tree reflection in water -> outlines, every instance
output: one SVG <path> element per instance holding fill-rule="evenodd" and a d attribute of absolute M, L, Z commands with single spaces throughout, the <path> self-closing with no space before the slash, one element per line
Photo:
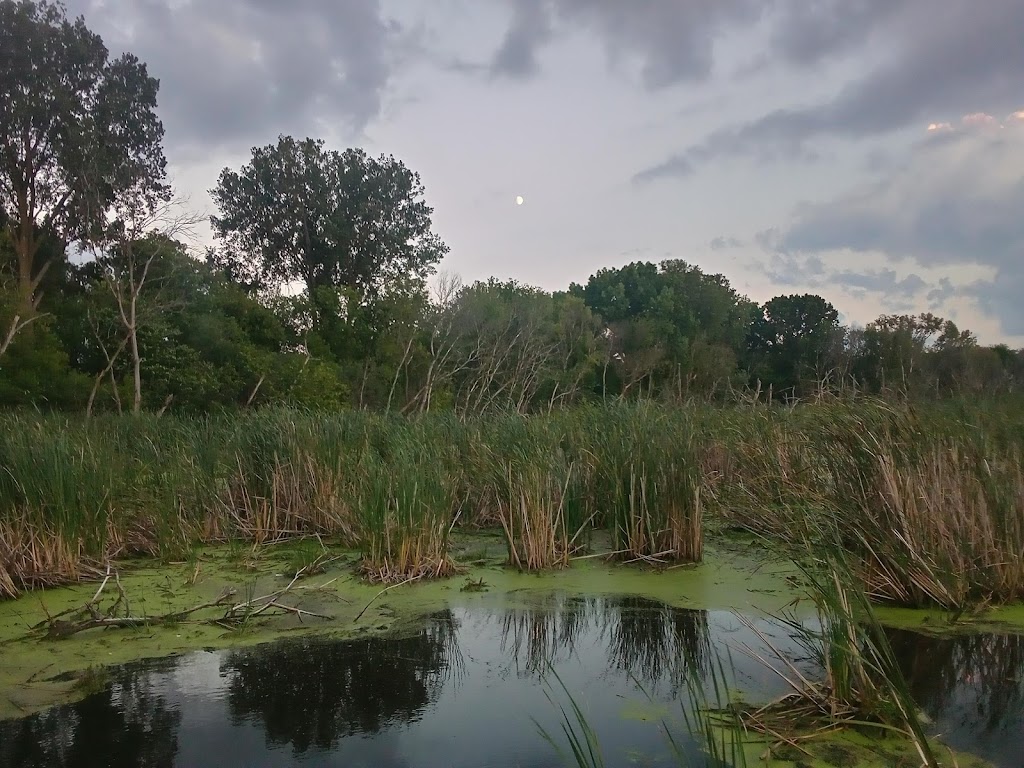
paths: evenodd
<path fill-rule="evenodd" d="M 947 733 L 953 729 L 980 741 L 996 733 L 1011 730 L 1021 731 L 1024 706 L 1024 637 L 1013 635 L 979 634 L 939 638 L 905 630 L 889 630 L 890 641 L 916 701 Z"/>
<path fill-rule="evenodd" d="M 642 598 L 548 596 L 520 597 L 516 606 L 479 604 L 437 614 L 419 628 L 402 634 L 347 640 L 304 638 L 224 653 L 212 658 L 220 677 L 189 657 L 113 669 L 106 689 L 79 702 L 16 721 L 0 722 L 0 766 L 79 768 L 96 765 L 159 767 L 234 754 L 246 739 L 245 760 L 257 761 L 268 744 L 303 753 L 340 750 L 347 760 L 371 759 L 370 764 L 404 765 L 405 756 L 387 762 L 388 737 L 373 738 L 392 727 L 422 721 L 422 726 L 402 731 L 411 745 L 452 738 L 452 726 L 485 735 L 471 746 L 472 760 L 490 761 L 494 749 L 519 748 L 516 733 L 496 748 L 488 729 L 498 722 L 509 729 L 550 664 L 560 664 L 579 681 L 606 677 L 607 689 L 628 697 L 635 680 L 652 693 L 665 684 L 670 690 L 656 694 L 663 702 L 683 695 L 688 673 L 706 677 L 712 660 L 712 635 L 722 630 L 706 612 L 676 609 Z M 999 765 L 1018 765 L 1024 738 L 1024 637 L 985 635 L 936 638 L 905 631 L 891 631 L 891 643 L 917 700 L 952 746 L 978 753 Z M 598 695 L 593 701 L 595 722 L 610 743 L 625 751 L 639 736 L 623 726 L 616 704 L 610 706 Z M 467 671 L 475 676 L 456 696 L 448 696 Z M 531 755 L 533 730 L 522 734 L 524 756 Z M 471 665 L 465 668 L 460 647 L 460 631 Z M 502 687 L 512 671 L 523 683 Z M 199 687 L 188 684 L 196 674 L 207 676 Z M 369 737 L 342 744 L 346 737 L 357 734 Z M 603 681 L 593 691 L 607 690 Z"/>
<path fill-rule="evenodd" d="M 446 682 L 462 668 L 456 640 L 457 625 L 450 610 L 434 616 L 427 626 L 407 634 L 340 642 L 305 638 L 228 654 L 222 665 L 222 674 L 228 679 L 228 707 L 233 719 L 260 722 L 270 742 L 290 745 L 299 753 L 314 747 L 324 750 L 333 749 L 340 738 L 357 733 L 374 734 L 389 724 L 415 721 L 439 695 Z"/>
<path fill-rule="evenodd" d="M 159 663 L 113 669 L 107 688 L 75 704 L 60 706 L 18 721 L 0 721 L 0 768 L 84 768 L 93 766 L 159 768 L 173 766 L 177 750 L 178 728 L 182 716 L 156 691 L 155 676 L 173 670 L 177 660 L 166 660 Z"/>

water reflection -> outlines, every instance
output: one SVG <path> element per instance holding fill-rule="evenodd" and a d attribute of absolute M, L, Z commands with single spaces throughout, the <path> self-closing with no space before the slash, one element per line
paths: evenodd
<path fill-rule="evenodd" d="M 688 673 L 703 677 L 712 651 L 707 611 L 684 611 L 638 598 L 626 598 L 617 602 L 614 612 L 604 613 L 605 629 L 610 638 L 609 657 L 615 668 L 653 686 L 663 679 L 670 681 L 672 695 L 678 694 Z"/>
<path fill-rule="evenodd" d="M 952 746 L 979 754 L 1001 765 L 1019 765 L 1024 747 L 1024 637 L 1013 635 L 983 634 L 936 638 L 905 630 L 890 630 L 889 635 L 891 644 L 916 701 L 935 723 L 935 728 Z"/>
<path fill-rule="evenodd" d="M 515 606 L 481 604 L 439 613 L 416 629 L 393 636 L 341 641 L 307 638 L 222 653 L 207 652 L 113 670 L 108 687 L 81 702 L 18 721 L 0 722 L 0 766 L 194 766 L 301 765 L 408 767 L 557 766 L 561 761 L 538 734 L 532 716 L 559 734 L 558 715 L 539 680 L 550 664 L 569 688 L 600 736 L 609 766 L 675 764 L 657 723 L 664 717 L 678 721 L 688 673 L 706 674 L 716 650 L 757 642 L 732 613 L 678 610 L 637 598 L 586 598 L 552 594 L 521 598 Z M 892 642 L 919 702 L 953 746 L 981 753 L 1000 766 L 1018 765 L 1024 725 L 1024 638 L 989 636 L 938 640 L 906 632 L 892 632 Z M 771 698 L 782 684 L 757 663 L 733 654 L 742 688 Z M 787 647 L 780 627 L 763 626 L 777 648 Z M 638 680 L 652 697 L 654 707 L 637 688 Z M 681 743 L 695 757 L 693 743 Z"/>
<path fill-rule="evenodd" d="M 504 610 L 499 615 L 501 626 L 501 650 L 519 675 L 539 677 L 551 666 L 572 657 L 577 648 L 577 639 L 582 636 L 599 638 L 605 647 L 608 668 L 641 681 L 646 686 L 655 686 L 667 681 L 672 693 L 677 693 L 685 682 L 687 672 L 704 675 L 711 650 L 710 630 L 707 611 L 677 609 L 639 597 L 570 597 L 554 594 L 537 599 L 534 603 Z"/>
<path fill-rule="evenodd" d="M 345 643 L 303 639 L 227 654 L 220 673 L 227 679 L 227 703 L 233 720 L 258 720 L 271 742 L 290 745 L 300 753 L 314 746 L 325 751 L 335 747 L 339 739 L 356 733 L 373 734 L 390 724 L 415 721 L 438 697 L 443 687 L 460 668 L 456 620 L 450 610 L 436 615 L 427 627 L 395 637 L 372 637 Z"/>
<path fill-rule="evenodd" d="M 33 717 L 18 721 L 0 721 L 0 765 L 33 768 L 104 766 L 136 766 L 151 768 L 175 765 L 180 714 L 168 702 L 154 680 L 175 666 L 175 660 L 149 665 L 145 676 L 130 668 L 114 669 L 105 690 L 74 706 L 57 707 Z"/>

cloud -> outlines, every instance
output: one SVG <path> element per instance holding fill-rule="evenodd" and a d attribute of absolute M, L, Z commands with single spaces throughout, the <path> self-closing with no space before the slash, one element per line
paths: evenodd
<path fill-rule="evenodd" d="M 745 245 L 743 241 L 735 237 L 716 236 L 709 243 L 709 248 L 714 251 L 720 251 L 740 248 Z"/>
<path fill-rule="evenodd" d="M 552 37 L 552 20 L 550 11 L 545 0 L 519 0 L 515 6 L 512 21 L 499 48 L 492 59 L 490 70 L 491 74 L 522 78 L 536 74 L 539 68 L 538 61 L 538 49 Z"/>
<path fill-rule="evenodd" d="M 747 266 L 765 275 L 776 285 L 789 287 L 794 286 L 816 287 L 822 284 L 822 277 L 826 271 L 824 262 L 817 256 L 803 256 L 776 251 L 771 253 L 768 263 L 758 262 L 751 262 Z M 774 238 L 772 234 L 763 232 L 755 238 L 765 250 L 772 251 L 771 242 Z"/>
<path fill-rule="evenodd" d="M 802 67 L 816 66 L 828 58 L 856 49 L 909 4 L 909 0 L 821 0 L 810 4 L 803 0 L 791 0 L 780 4 L 772 37 L 773 49 L 792 65 Z"/>
<path fill-rule="evenodd" d="M 315 133 L 318 121 L 357 132 L 380 113 L 383 96 L 402 46 L 409 43 L 402 30 L 383 17 L 379 1 L 337 2 L 333 0 L 298 0 L 286 4 L 272 0 L 220 0 L 216 2 L 149 0 L 128 3 L 97 0 L 69 0 L 69 15 L 84 14 L 87 24 L 102 35 L 113 53 L 129 49 L 147 63 L 150 73 L 160 79 L 159 107 L 170 146 L 201 147 L 204 153 L 220 144 L 237 144 L 239 139 L 265 141 L 282 132 Z"/>
<path fill-rule="evenodd" d="M 636 0 L 627 4 L 619 0 L 507 0 L 513 11 L 507 32 L 491 63 L 491 73 L 523 78 L 538 73 L 537 52 L 558 34 L 585 30 L 602 40 L 613 63 L 627 56 L 640 60 L 642 81 L 648 88 L 659 88 L 683 82 L 704 80 L 713 72 L 715 39 L 725 33 L 750 27 L 771 15 L 770 49 L 756 54 L 757 70 L 775 59 L 796 67 L 810 67 L 863 45 L 877 30 L 915 0 L 819 0 L 810 6 L 805 0 L 725 0 Z"/>
<path fill-rule="evenodd" d="M 832 285 L 847 289 L 876 293 L 891 297 L 911 298 L 917 295 L 924 289 L 928 287 L 928 283 L 917 274 L 912 273 L 901 279 L 897 279 L 897 273 L 890 269 L 861 271 L 844 270 L 831 273 L 820 282 L 824 285 Z"/>
<path fill-rule="evenodd" d="M 927 295 L 930 310 L 936 310 L 959 292 L 956 289 L 949 278 L 941 278 L 936 286 L 929 291 Z"/>
<path fill-rule="evenodd" d="M 639 60 L 641 80 L 647 88 L 657 89 L 685 81 L 703 80 L 710 75 L 714 62 L 714 44 L 717 33 L 733 25 L 754 23 L 761 15 L 763 3 L 758 0 L 717 0 L 710 2 L 689 0 L 574 0 L 508 0 L 513 10 L 509 28 L 491 63 L 492 74 L 522 77 L 537 73 L 537 52 L 557 35 L 586 30 L 603 41 L 610 63 L 617 64 L 624 59 Z"/>
<path fill-rule="evenodd" d="M 866 254 L 878 253 L 927 268 L 974 267 L 995 274 L 995 280 L 978 280 L 961 288 L 960 293 L 975 299 L 982 310 L 1000 319 L 1005 334 L 1024 335 L 1024 237 L 1024 120 L 996 121 L 968 115 L 952 130 L 928 134 L 911 152 L 905 162 L 869 184 L 829 202 L 804 205 L 798 209 L 792 222 L 772 239 L 771 244 L 792 258 L 845 251 Z M 946 279 L 928 294 L 928 300 L 936 305 L 953 295 L 954 285 Z"/>
<path fill-rule="evenodd" d="M 721 128 L 702 141 L 635 175 L 636 182 L 689 174 L 698 166 L 721 156 L 750 155 L 760 158 L 799 158 L 811 152 L 806 143 L 822 137 L 860 138 L 888 133 L 918 123 L 934 123 L 937 131 L 945 126 L 939 115 L 972 112 L 980 106 L 998 112 L 1020 100 L 1019 84 L 1024 78 L 1024 59 L 1019 50 L 1024 35 L 1024 4 L 1017 0 L 946 0 L 939 14 L 933 0 L 903 0 L 899 2 L 858 2 L 845 4 L 829 1 L 778 34 L 776 54 L 786 61 L 811 65 L 828 50 L 855 48 L 873 34 L 885 55 L 872 54 L 880 63 L 846 85 L 832 99 L 812 105 L 780 108 L 744 124 Z M 861 21 L 850 34 L 838 30 L 832 22 L 850 12 Z"/>

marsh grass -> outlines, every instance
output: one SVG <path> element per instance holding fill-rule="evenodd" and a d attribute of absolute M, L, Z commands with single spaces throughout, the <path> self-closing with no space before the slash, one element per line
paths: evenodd
<path fill-rule="evenodd" d="M 673 411 L 643 404 L 609 410 L 589 409 L 582 412 L 574 439 L 584 444 L 583 452 L 590 465 L 586 497 L 591 507 L 599 512 L 612 535 L 613 547 L 625 560 L 657 563 L 670 562 L 700 562 L 703 554 L 703 523 L 701 499 L 702 473 L 699 441 L 702 436 L 697 416 L 688 411 Z"/>
<path fill-rule="evenodd" d="M 785 546 L 798 558 L 811 546 L 838 544 L 849 557 L 853 569 L 873 599 L 915 607 L 934 606 L 957 610 L 981 605 L 1018 600 L 1024 595 L 1024 479 L 1019 446 L 997 445 L 982 428 L 962 421 L 938 419 L 935 414 L 904 406 L 867 402 L 811 407 L 789 413 L 761 412 L 747 430 L 732 434 L 723 450 L 730 455 L 723 478 L 712 491 L 716 506 L 729 521 Z"/>
<path fill-rule="evenodd" d="M 364 454 L 356 471 L 359 529 L 358 535 L 363 551 L 361 570 L 371 581 L 394 582 L 427 577 L 433 578 L 451 575 L 458 570 L 449 553 L 450 534 L 458 516 L 453 480 L 450 475 L 451 462 L 450 451 L 424 435 L 422 424 L 416 429 L 394 426 L 390 440 L 373 447 Z"/>
<path fill-rule="evenodd" d="M 850 728 L 868 729 L 882 736 L 895 734 L 910 741 L 924 767 L 937 768 L 940 764 L 921 722 L 917 707 L 887 637 L 874 613 L 868 596 L 841 552 L 831 551 L 823 560 L 801 567 L 817 610 L 817 627 L 793 615 L 773 616 L 797 643 L 803 652 L 786 654 L 777 650 L 770 639 L 749 620 L 743 620 L 769 651 L 768 655 L 745 648 L 745 652 L 772 670 L 791 688 L 790 693 L 761 707 L 735 707 L 744 728 L 791 747 L 837 729 Z M 807 662 L 821 673 L 819 677 L 807 671 Z"/>
<path fill-rule="evenodd" d="M 609 532 L 618 559 L 659 566 L 702 559 L 705 520 L 720 520 L 765 536 L 800 557 L 809 542 L 839 543 L 874 599 L 958 609 L 1024 597 L 1024 411 L 1011 400 L 1002 405 L 941 404 L 924 407 L 860 400 L 789 407 L 663 407 L 649 403 L 621 403 L 542 415 L 493 414 L 464 420 L 443 413 L 411 417 L 363 412 L 324 414 L 282 409 L 198 418 L 99 416 L 88 421 L 35 413 L 0 416 L 0 594 L 87 577 L 109 558 L 135 554 L 177 558 L 198 544 L 239 540 L 252 544 L 313 535 L 363 551 L 366 574 L 386 580 L 452 572 L 448 539 L 454 525 L 501 527 L 511 565 L 530 570 L 565 566 L 599 528 Z"/>

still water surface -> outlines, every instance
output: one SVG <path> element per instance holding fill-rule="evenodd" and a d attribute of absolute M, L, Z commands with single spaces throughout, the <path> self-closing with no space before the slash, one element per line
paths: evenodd
<path fill-rule="evenodd" d="M 106 689 L 83 700 L 18 721 L 0 722 L 0 766 L 325 766 L 407 768 L 536 768 L 563 765 L 533 720 L 560 735 L 554 700 L 567 705 L 563 694 L 541 682 L 549 662 L 579 702 L 599 734 L 609 766 L 675 765 L 659 722 L 664 718 L 678 728 L 687 670 L 706 671 L 715 651 L 761 643 L 731 612 L 678 610 L 638 598 L 576 598 L 553 594 L 517 607 L 477 605 L 441 612 L 420 627 L 397 636 L 352 640 L 296 639 L 245 650 L 201 653 L 114 669 Z M 1017 766 L 1024 742 L 1023 642 L 1017 637 L 978 636 L 954 640 L 933 640 L 910 632 L 895 632 L 892 639 L 921 704 L 952 745 L 985 756 L 1003 766 Z M 746 690 L 770 697 L 783 691 L 780 681 L 756 663 L 733 651 L 736 682 Z M 780 630 L 763 623 L 778 648 L 794 650 Z"/>

